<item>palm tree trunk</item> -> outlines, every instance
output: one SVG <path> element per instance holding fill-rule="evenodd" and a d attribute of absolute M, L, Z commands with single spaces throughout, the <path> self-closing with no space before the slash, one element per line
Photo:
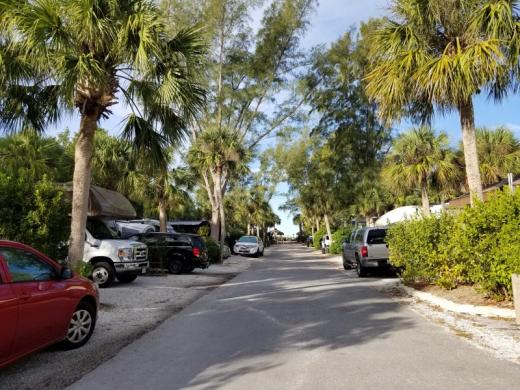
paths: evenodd
<path fill-rule="evenodd" d="M 211 232 L 210 234 L 212 239 L 216 241 L 217 243 L 219 240 L 219 234 L 220 230 L 219 221 L 219 210 L 218 206 L 213 207 L 212 205 L 211 215 L 211 219 L 210 224 Z"/>
<path fill-rule="evenodd" d="M 327 234 L 329 237 L 330 242 L 332 245 L 332 237 L 330 225 L 328 216 L 325 212 L 324 217 L 324 218 Z"/>
<path fill-rule="evenodd" d="M 222 169 L 218 167 L 214 175 L 215 191 L 217 204 L 219 213 L 220 223 L 220 263 L 223 259 L 223 250 L 222 250 L 224 243 L 226 232 L 225 217 L 225 213 L 223 197 L 222 184 Z"/>
<path fill-rule="evenodd" d="M 251 230 L 251 226 L 250 222 L 248 222 L 247 227 L 247 234 L 249 237 Z"/>
<path fill-rule="evenodd" d="M 256 226 L 256 235 L 259 239 L 260 237 L 260 229 L 258 223 Z"/>
<path fill-rule="evenodd" d="M 320 223 L 319 218 L 316 218 L 316 229 L 317 231 L 320 230 Z"/>
<path fill-rule="evenodd" d="M 167 230 L 167 203 L 163 200 L 165 199 L 161 199 L 158 206 L 159 211 L 160 231 L 166 234 Z"/>
<path fill-rule="evenodd" d="M 474 111 L 472 99 L 471 98 L 466 102 L 460 103 L 459 110 L 461 124 L 467 178 L 470 195 L 471 203 L 473 206 L 475 200 L 483 201 L 483 194 L 481 178 L 479 166 L 474 118 Z"/>
<path fill-rule="evenodd" d="M 421 193 L 422 203 L 423 213 L 426 217 L 430 215 L 430 206 L 428 193 L 427 188 L 427 184 L 423 183 L 421 187 Z"/>
<path fill-rule="evenodd" d="M 75 161 L 73 177 L 73 189 L 71 219 L 71 227 L 70 244 L 68 254 L 68 261 L 72 269 L 77 269 L 83 260 L 84 252 L 86 223 L 88 212 L 91 177 L 91 164 L 94 146 L 94 141 L 97 124 L 98 115 L 95 113 L 90 115 L 82 115 L 80 125 L 79 134 L 75 148 Z"/>

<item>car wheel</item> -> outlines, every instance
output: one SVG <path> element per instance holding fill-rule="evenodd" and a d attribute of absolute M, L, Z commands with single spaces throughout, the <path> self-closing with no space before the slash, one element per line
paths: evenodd
<path fill-rule="evenodd" d="M 264 254 L 264 250 L 262 250 L 260 254 L 260 256 L 262 256 L 263 258 Z"/>
<path fill-rule="evenodd" d="M 118 275 L 117 278 L 120 283 L 130 283 L 134 281 L 137 277 L 139 275 L 135 274 L 120 274 L 122 275 Z"/>
<path fill-rule="evenodd" d="M 168 269 L 169 273 L 174 274 L 180 274 L 184 271 L 184 266 L 182 260 L 178 257 L 173 257 L 169 260 L 168 265 Z"/>
<path fill-rule="evenodd" d="M 344 270 L 349 270 L 351 269 L 350 265 L 348 265 L 344 260 L 343 262 L 343 266 Z"/>
<path fill-rule="evenodd" d="M 71 317 L 66 337 L 62 342 L 62 346 L 66 349 L 74 349 L 83 346 L 90 338 L 94 330 L 96 322 L 96 310 L 89 302 L 80 302 Z"/>
<path fill-rule="evenodd" d="M 116 275 L 113 267 L 110 263 L 106 262 L 96 262 L 93 266 L 91 277 L 94 282 L 101 288 L 105 288 L 110 286 L 114 281 Z"/>
<path fill-rule="evenodd" d="M 253 256 L 253 257 L 258 258 L 260 255 L 260 251 L 258 248 L 256 252 Z"/>
<path fill-rule="evenodd" d="M 356 269 L 358 277 L 362 278 L 367 276 L 367 272 L 365 268 L 365 266 L 364 268 L 359 260 L 357 260 Z"/>

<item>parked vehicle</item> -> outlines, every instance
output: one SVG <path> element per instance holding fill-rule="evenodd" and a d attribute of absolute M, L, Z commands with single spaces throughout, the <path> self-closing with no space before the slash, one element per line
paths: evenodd
<path fill-rule="evenodd" d="M 387 227 L 365 227 L 354 231 L 351 235 L 349 239 L 344 242 L 343 247 L 343 265 L 346 270 L 355 266 L 359 277 L 365 277 L 369 270 L 386 267 L 388 266 L 388 249 L 385 241 L 387 232 Z"/>
<path fill-rule="evenodd" d="M 136 234 L 151 232 L 156 231 L 154 227 L 150 225 L 141 223 L 136 223 L 125 221 L 121 221 L 113 221 L 113 227 L 118 233 L 120 238 L 125 239 Z"/>
<path fill-rule="evenodd" d="M 138 234 L 130 238 L 133 240 L 143 242 L 148 246 L 150 263 L 150 268 L 155 269 L 166 269 L 173 274 L 187 273 L 191 272 L 196 268 L 209 268 L 209 261 L 206 246 L 203 240 L 200 236 L 192 234 L 164 233 L 157 233 Z"/>
<path fill-rule="evenodd" d="M 160 222 L 159 220 L 151 219 L 141 219 L 139 220 L 132 220 L 128 221 L 129 223 L 146 225 L 151 227 L 154 229 L 151 231 L 160 232 Z M 171 223 L 167 223 L 166 228 L 168 233 L 172 233 L 175 232 L 173 228 L 170 224 Z M 143 233 L 145 232 L 141 232 L 139 233 Z"/>
<path fill-rule="evenodd" d="M 58 342 L 62 342 L 63 347 L 70 349 L 82 346 L 90 339 L 95 327 L 99 302 L 97 287 L 90 281 L 75 274 L 68 268 L 60 265 L 38 251 L 24 244 L 0 240 L 0 368 L 24 356 Z"/>
<path fill-rule="evenodd" d="M 252 255 L 256 257 L 263 256 L 264 252 L 264 245 L 261 239 L 255 236 L 243 236 L 234 244 L 234 253 L 241 255 Z"/>
<path fill-rule="evenodd" d="M 92 279 L 102 288 L 109 287 L 114 281 L 116 277 L 120 283 L 129 283 L 135 280 L 139 274 L 145 274 L 148 266 L 148 251 L 145 244 L 131 240 L 125 239 L 121 239 L 118 234 L 110 225 L 114 226 L 115 222 L 114 220 L 102 218 L 88 218 L 86 232 L 86 241 L 84 251 L 84 261 L 92 264 Z"/>

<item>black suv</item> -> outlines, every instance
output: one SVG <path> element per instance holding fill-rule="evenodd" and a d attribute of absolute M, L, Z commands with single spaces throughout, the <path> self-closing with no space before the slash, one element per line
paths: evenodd
<path fill-rule="evenodd" d="M 129 239 L 145 243 L 148 247 L 148 257 L 151 269 L 162 270 L 166 269 L 173 274 L 187 273 L 191 272 L 196 268 L 208 268 L 209 262 L 205 243 L 201 237 L 195 234 L 173 233 L 159 233 L 151 232 L 132 236 Z"/>

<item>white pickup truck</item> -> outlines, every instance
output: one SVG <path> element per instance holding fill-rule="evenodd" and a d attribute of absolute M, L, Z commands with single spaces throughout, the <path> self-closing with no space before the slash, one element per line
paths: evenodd
<path fill-rule="evenodd" d="M 142 243 L 125 239 L 121 239 L 114 229 L 110 226 L 113 221 L 101 218 L 91 218 L 89 217 L 87 221 L 86 238 L 84 250 L 84 261 L 89 263 L 93 266 L 92 275 L 92 279 L 101 287 L 109 287 L 114 281 L 116 277 L 120 283 L 129 283 L 135 280 L 139 274 L 145 274 L 149 264 L 148 261 L 148 250 L 146 245 Z"/>

